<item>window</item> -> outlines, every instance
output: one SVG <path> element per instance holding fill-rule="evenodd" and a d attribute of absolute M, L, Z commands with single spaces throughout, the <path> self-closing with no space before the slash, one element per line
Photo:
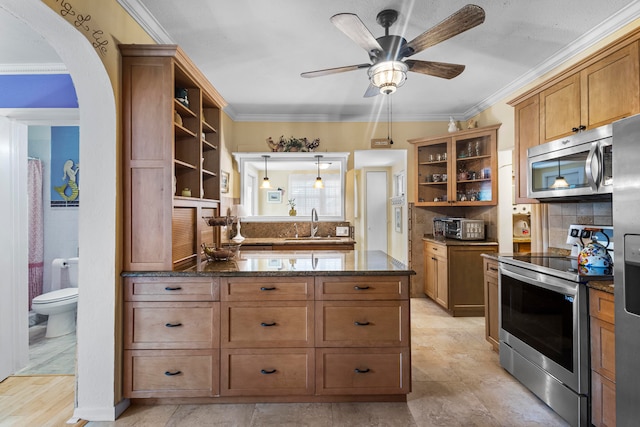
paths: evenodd
<path fill-rule="evenodd" d="M 342 196 L 340 175 L 336 173 L 326 174 L 320 173 L 324 184 L 324 189 L 317 189 L 313 187 L 316 180 L 316 173 L 310 174 L 293 174 L 289 175 L 289 195 L 288 199 L 295 198 L 297 214 L 306 216 L 311 214 L 312 209 L 315 207 L 319 216 L 340 216 L 341 200 Z"/>

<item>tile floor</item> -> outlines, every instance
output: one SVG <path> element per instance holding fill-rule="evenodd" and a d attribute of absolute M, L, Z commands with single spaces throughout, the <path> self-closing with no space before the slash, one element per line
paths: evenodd
<path fill-rule="evenodd" d="M 498 356 L 484 339 L 484 318 L 452 318 L 429 299 L 412 299 L 412 389 L 406 403 L 321 403 L 299 404 L 238 404 L 131 406 L 116 422 L 91 422 L 86 425 L 91 427 L 124 426 L 297 426 L 488 426 L 567 426 L 563 420 L 499 366 Z"/>
<path fill-rule="evenodd" d="M 74 332 L 60 337 L 52 338 L 45 338 L 46 328 L 46 323 L 42 323 L 29 327 L 29 362 L 27 366 L 13 375 L 41 375 L 45 374 L 60 375 L 75 375 L 76 348 L 76 333 Z"/>

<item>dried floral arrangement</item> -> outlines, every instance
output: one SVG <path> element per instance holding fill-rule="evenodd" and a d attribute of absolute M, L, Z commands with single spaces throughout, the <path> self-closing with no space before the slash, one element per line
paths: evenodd
<path fill-rule="evenodd" d="M 283 136 L 281 136 L 278 142 L 273 141 L 272 137 L 268 137 L 266 140 L 267 144 L 272 152 L 312 152 L 319 146 L 320 142 L 319 138 L 309 141 L 306 137 L 300 138 L 291 137 L 287 139 Z"/>

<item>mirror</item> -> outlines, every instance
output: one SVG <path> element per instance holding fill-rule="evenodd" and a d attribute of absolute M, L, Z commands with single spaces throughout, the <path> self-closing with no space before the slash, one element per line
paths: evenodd
<path fill-rule="evenodd" d="M 246 214 L 243 219 L 251 221 L 293 221 L 297 218 L 309 219 L 313 208 L 317 210 L 320 221 L 344 221 L 345 212 L 345 173 L 349 152 L 269 152 L 267 153 L 233 153 L 239 168 L 241 192 L 241 203 Z M 319 175 L 325 188 L 320 189 L 313 187 Z M 265 165 L 270 188 L 260 188 L 265 180 Z"/>

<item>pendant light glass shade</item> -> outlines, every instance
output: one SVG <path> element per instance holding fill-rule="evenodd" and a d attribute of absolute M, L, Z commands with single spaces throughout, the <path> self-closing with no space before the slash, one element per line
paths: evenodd
<path fill-rule="evenodd" d="M 270 178 L 269 180 L 267 169 L 267 159 L 271 156 L 265 155 L 261 156 L 264 158 L 265 164 L 265 174 L 261 187 L 263 189 L 271 189 Z"/>
<path fill-rule="evenodd" d="M 561 176 L 560 165 L 560 160 L 558 160 L 558 174 L 550 188 L 556 189 L 561 188 L 567 188 L 570 186 L 569 184 L 563 176 Z"/>
<path fill-rule="evenodd" d="M 408 70 L 408 66 L 404 62 L 398 61 L 386 61 L 373 65 L 368 72 L 371 84 L 379 88 L 382 94 L 391 94 L 395 92 L 398 87 L 402 86 L 406 79 L 406 74 Z"/>
<path fill-rule="evenodd" d="M 323 189 L 324 187 L 322 179 L 320 175 L 320 164 L 319 162 L 322 155 L 316 155 L 317 161 L 317 176 L 316 180 L 314 184 L 314 188 L 319 189 Z"/>

